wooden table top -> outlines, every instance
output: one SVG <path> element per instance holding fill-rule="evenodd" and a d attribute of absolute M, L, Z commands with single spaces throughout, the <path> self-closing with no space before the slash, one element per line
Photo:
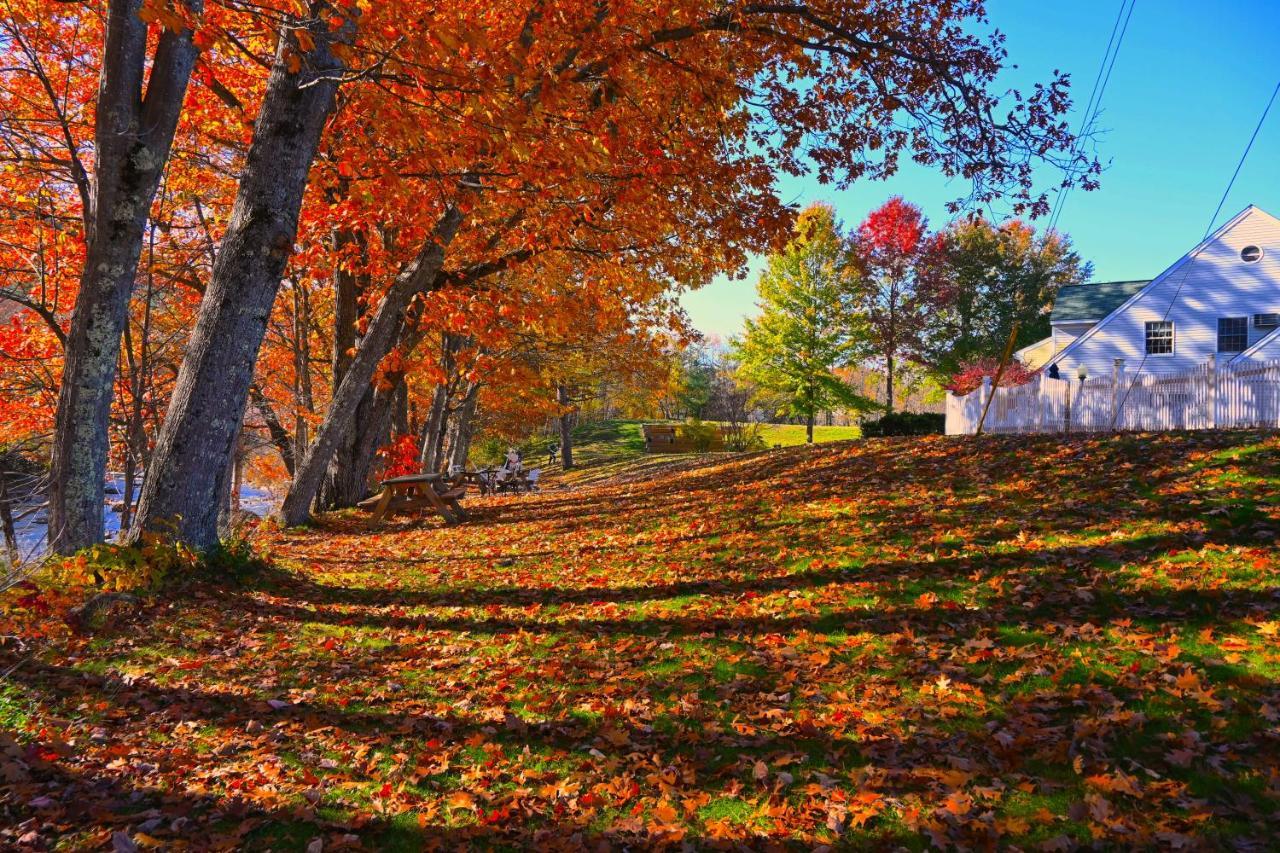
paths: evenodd
<path fill-rule="evenodd" d="M 437 473 L 431 473 L 427 474 L 409 475 L 383 480 L 382 485 L 407 484 L 430 482 L 443 479 L 444 475 Z"/>

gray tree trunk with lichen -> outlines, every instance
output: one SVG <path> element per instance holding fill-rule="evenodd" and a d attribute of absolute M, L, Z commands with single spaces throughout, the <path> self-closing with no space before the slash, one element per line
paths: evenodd
<path fill-rule="evenodd" d="M 55 422 L 49 493 L 49 533 L 51 550 L 65 555 L 103 540 L 104 483 L 108 458 L 108 425 L 121 340 L 152 201 L 169 157 L 185 94 L 198 52 L 189 29 L 165 30 L 157 43 L 149 78 L 146 74 L 148 27 L 139 16 L 143 0 L 114 0 L 109 5 L 95 129 L 95 178 L 85 212 L 87 252 L 67 340 Z M 199 14 L 202 0 L 187 0 L 187 9 Z"/>
<path fill-rule="evenodd" d="M 329 48 L 336 41 L 349 41 L 355 28 L 350 22 L 330 31 L 326 4 L 312 3 L 310 15 L 293 23 L 308 30 L 316 48 L 306 53 L 296 41 L 296 28 L 283 29 L 232 213 L 158 439 L 130 537 L 135 542 L 145 530 L 165 531 L 198 548 L 209 548 L 218 543 L 219 496 L 224 492 L 235 439 L 239 433 L 260 345 L 296 235 L 300 207 L 323 127 L 331 111 L 343 65 Z M 302 68 L 291 72 L 289 59 L 302 55 Z"/>

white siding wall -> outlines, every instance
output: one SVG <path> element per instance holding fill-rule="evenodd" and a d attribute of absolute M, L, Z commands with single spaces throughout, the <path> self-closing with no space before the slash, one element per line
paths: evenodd
<path fill-rule="evenodd" d="M 1280 332 L 1264 340 L 1260 346 L 1248 353 L 1248 358 L 1239 358 L 1236 363 L 1252 362 L 1253 363 L 1280 360 Z M 1251 343 L 1253 340 L 1253 332 L 1251 328 Z"/>
<path fill-rule="evenodd" d="M 1065 322 L 1053 324 L 1051 328 L 1051 334 L 1056 352 L 1060 352 L 1076 339 L 1094 326 L 1096 322 L 1090 321 L 1082 322 Z"/>
<path fill-rule="evenodd" d="M 1090 376 L 1110 376 L 1115 357 L 1124 358 L 1127 371 L 1154 373 L 1183 372 L 1205 362 L 1217 349 L 1217 320 L 1221 317 L 1249 317 L 1249 345 L 1264 337 L 1268 330 L 1253 329 L 1252 314 L 1280 311 L 1280 221 L 1257 208 L 1249 208 L 1198 255 L 1171 268 L 1152 282 L 1134 301 L 1097 324 L 1093 333 L 1078 340 L 1071 350 L 1056 359 L 1063 376 L 1073 376 L 1082 362 Z M 1145 322 L 1167 319 L 1174 321 L 1174 354 L 1145 357 Z M 1247 265 L 1240 258 L 1240 250 L 1249 244 L 1261 247 L 1265 254 L 1261 261 Z"/>

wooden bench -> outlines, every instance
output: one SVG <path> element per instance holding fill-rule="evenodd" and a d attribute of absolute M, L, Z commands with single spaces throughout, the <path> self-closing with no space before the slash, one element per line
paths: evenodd
<path fill-rule="evenodd" d="M 373 512 L 372 520 L 377 523 L 390 513 L 399 512 L 418 512 L 429 509 L 439 514 L 447 524 L 455 524 L 469 519 L 460 502 L 466 491 L 461 481 L 450 481 L 440 474 L 424 474 L 398 477 L 382 481 L 383 490 L 380 494 L 357 504 L 362 508 Z"/>

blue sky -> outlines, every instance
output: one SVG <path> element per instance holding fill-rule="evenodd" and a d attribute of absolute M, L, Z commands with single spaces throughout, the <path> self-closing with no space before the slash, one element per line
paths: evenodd
<path fill-rule="evenodd" d="M 1280 78 L 1280 56 L 1273 39 L 1280 26 L 1280 3 L 1275 0 L 1199 0 L 1138 0 L 1102 104 L 1097 154 L 1108 167 L 1098 191 L 1070 193 L 1059 223 L 1084 258 L 1093 262 L 1098 281 L 1154 277 L 1199 241 L 1266 102 Z M 1080 0 L 1065 4 L 1032 0 L 989 0 L 990 21 L 1006 35 L 1011 68 L 1001 83 L 1025 90 L 1057 68 L 1072 73 L 1074 109 L 1071 125 L 1077 126 L 1120 6 L 1120 0 Z M 964 186 L 930 170 L 909 165 L 888 182 L 862 182 L 843 192 L 807 179 L 786 179 L 779 184 L 783 198 L 802 205 L 821 200 L 833 204 L 842 220 L 851 227 L 892 194 L 900 194 L 923 208 L 935 228 L 949 220 L 944 203 L 962 195 Z M 1219 217 L 1219 223 L 1252 202 L 1280 216 L 1280 102 L 1272 110 Z M 723 338 L 739 332 L 744 317 L 754 315 L 757 262 L 746 281 L 719 280 L 681 298 L 696 328 Z"/>

